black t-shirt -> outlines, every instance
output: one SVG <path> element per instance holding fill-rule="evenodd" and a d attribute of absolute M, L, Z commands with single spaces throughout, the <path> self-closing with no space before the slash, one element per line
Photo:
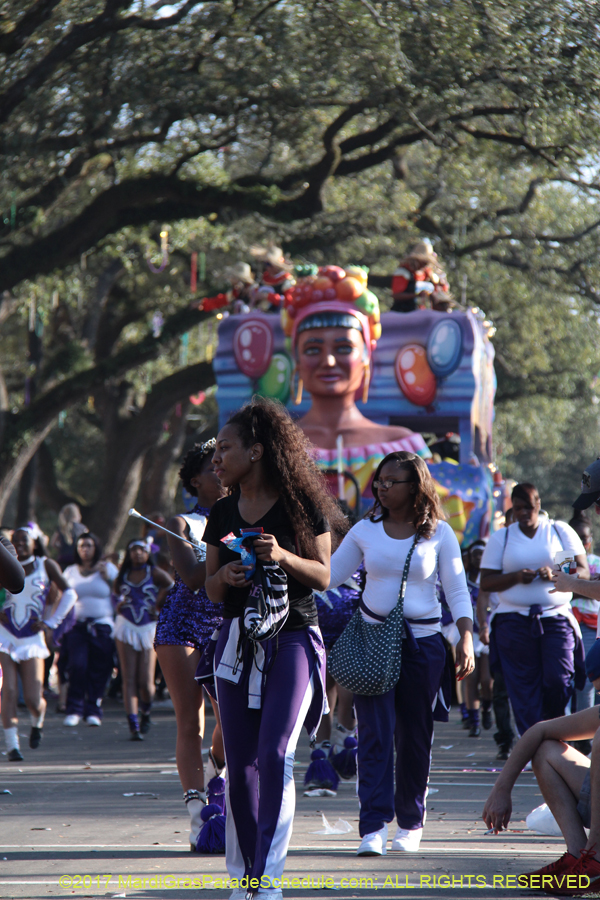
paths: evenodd
<path fill-rule="evenodd" d="M 279 498 L 267 513 L 254 523 L 247 523 L 238 512 L 239 492 L 219 500 L 212 508 L 203 538 L 206 543 L 219 549 L 219 566 L 240 561 L 240 554 L 232 551 L 220 539 L 232 532 L 236 536 L 240 535 L 240 529 L 261 526 L 264 533 L 274 535 L 279 545 L 287 551 L 297 554 L 296 537 L 282 502 Z M 317 609 L 312 591 L 287 572 L 290 612 L 284 630 L 294 630 L 318 623 Z M 242 615 L 250 588 L 239 588 L 228 586 L 224 602 L 223 616 L 227 619 L 238 617 Z M 316 509 L 313 518 L 313 528 L 316 536 L 330 531 L 329 523 Z"/>

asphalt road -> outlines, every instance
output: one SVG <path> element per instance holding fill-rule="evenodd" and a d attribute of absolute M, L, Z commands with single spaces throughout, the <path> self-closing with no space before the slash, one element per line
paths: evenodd
<path fill-rule="evenodd" d="M 66 729 L 50 703 L 41 747 L 34 751 L 28 749 L 29 717 L 20 709 L 24 763 L 10 763 L 0 756 L 0 898 L 126 897 L 131 898 L 229 898 L 230 891 L 217 882 L 226 876 L 224 856 L 199 856 L 189 852 L 188 823 L 174 761 L 175 719 L 170 705 L 162 704 L 153 713 L 154 726 L 144 743 L 130 743 L 124 712 L 117 701 L 107 701 L 103 727 Z M 455 710 L 448 725 L 438 725 L 434 745 L 427 824 L 418 854 L 389 853 L 381 858 L 357 858 L 358 814 L 355 783 L 342 783 L 335 799 L 309 799 L 302 797 L 302 781 L 310 755 L 306 733 L 301 737 L 295 769 L 298 797 L 293 834 L 285 875 L 299 881 L 283 891 L 285 900 L 304 898 L 398 897 L 406 893 L 423 900 L 433 898 L 494 900 L 533 894 L 516 887 L 516 874 L 534 869 L 563 854 L 563 841 L 526 831 L 525 815 L 543 801 L 532 773 L 522 773 L 514 793 L 514 812 L 510 830 L 501 836 L 487 836 L 480 814 L 499 765 L 491 731 L 473 740 L 459 727 Z M 351 825 L 352 832 L 323 835 L 323 815 L 332 826 L 341 818 Z"/>

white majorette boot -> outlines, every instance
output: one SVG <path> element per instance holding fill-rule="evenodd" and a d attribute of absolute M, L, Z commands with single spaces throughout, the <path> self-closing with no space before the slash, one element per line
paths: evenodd
<path fill-rule="evenodd" d="M 388 827 L 385 823 L 381 830 L 367 834 L 362 838 L 361 843 L 357 852 L 357 856 L 373 856 L 386 855 L 387 850 L 386 843 L 387 845 Z"/>
<path fill-rule="evenodd" d="M 7 751 L 7 760 L 13 762 L 18 761 L 22 761 L 24 758 L 20 750 L 20 747 L 18 731 L 18 726 L 11 726 L 13 727 L 4 728 L 5 743 Z"/>
<path fill-rule="evenodd" d="M 225 773 L 226 767 L 225 762 L 220 768 L 217 764 L 211 747 L 209 750 L 207 762 L 205 768 L 205 785 L 215 777 L 221 777 L 226 778 Z"/>
<path fill-rule="evenodd" d="M 204 823 L 201 817 L 201 813 L 206 805 L 206 792 L 191 789 L 183 793 L 183 798 L 190 816 L 190 850 L 195 853 L 197 840 Z"/>
<path fill-rule="evenodd" d="M 398 827 L 396 834 L 392 842 L 391 851 L 417 852 L 419 848 L 423 832 L 423 828 L 408 830 Z"/>

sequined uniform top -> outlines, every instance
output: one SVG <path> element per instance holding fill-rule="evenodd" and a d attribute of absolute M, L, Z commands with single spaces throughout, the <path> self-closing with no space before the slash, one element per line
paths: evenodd
<path fill-rule="evenodd" d="M 153 582 L 152 568 L 149 564 L 146 568 L 145 578 L 141 582 L 136 584 L 129 580 L 126 573 L 120 586 L 118 600 L 121 604 L 118 613 L 137 626 L 142 626 L 152 623 L 155 619 L 156 600 L 158 592 L 158 586 Z"/>
<path fill-rule="evenodd" d="M 168 593 L 164 604 L 160 612 L 156 630 L 155 645 L 183 645 L 202 650 L 213 632 L 222 623 L 222 605 L 213 604 L 209 599 L 203 587 L 195 592 L 190 590 L 176 572 L 174 584 Z M 191 528 L 196 524 L 195 530 L 198 534 L 201 516 L 205 526 L 210 509 L 196 505 L 191 513 L 184 516 Z M 205 544 L 196 555 L 205 557 Z M 197 523 L 189 522 L 194 517 Z"/>
<path fill-rule="evenodd" d="M 30 637 L 38 632 L 32 630 L 32 625 L 36 624 L 42 619 L 50 584 L 50 580 L 46 571 L 44 557 L 35 557 L 32 572 L 25 576 L 24 590 L 19 594 L 13 594 L 6 590 L 6 599 L 1 611 L 7 616 L 6 629 L 13 635 L 18 638 Z"/>

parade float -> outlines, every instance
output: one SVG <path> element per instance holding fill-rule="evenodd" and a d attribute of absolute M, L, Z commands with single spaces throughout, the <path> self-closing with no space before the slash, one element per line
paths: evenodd
<path fill-rule="evenodd" d="M 489 533 L 493 523 L 495 485 L 491 446 L 495 387 L 491 325 L 477 308 L 450 312 L 419 308 L 411 312 L 380 312 L 378 299 L 367 286 L 367 270 L 360 267 L 296 266 L 294 284 L 280 297 L 280 316 L 254 311 L 240 315 L 222 315 L 214 364 L 220 424 L 256 392 L 272 397 L 286 404 L 314 445 L 317 462 L 328 473 L 332 491 L 358 516 L 372 504 L 370 484 L 375 467 L 386 453 L 399 449 L 411 450 L 427 458 L 448 520 L 463 545 Z M 346 340 L 346 374 L 315 377 L 313 357 Z M 449 435 L 455 435 L 456 459 L 429 451 L 445 447 Z"/>

